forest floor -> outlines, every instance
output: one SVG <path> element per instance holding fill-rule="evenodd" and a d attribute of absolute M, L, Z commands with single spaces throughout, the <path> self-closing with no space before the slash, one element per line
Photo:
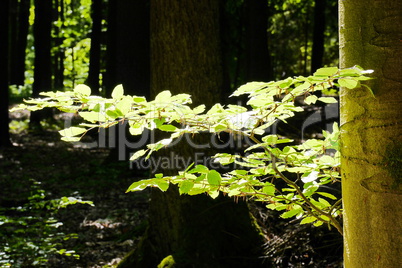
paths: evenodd
<path fill-rule="evenodd" d="M 61 247 L 74 250 L 80 255 L 79 259 L 54 254 L 49 256 L 47 267 L 92 267 L 114 267 L 130 251 L 136 246 L 147 225 L 147 211 L 149 200 L 149 192 L 124 193 L 129 185 L 140 177 L 146 176 L 145 172 L 139 173 L 131 170 L 127 162 L 107 161 L 110 150 L 97 148 L 87 149 L 76 147 L 70 143 L 62 142 L 57 131 L 47 131 L 40 134 L 34 134 L 24 131 L 12 135 L 13 147 L 0 150 L 0 208 L 21 206 L 32 192 L 31 185 L 33 180 L 40 182 L 40 186 L 44 191 L 47 199 L 55 199 L 64 196 L 70 196 L 93 201 L 94 206 L 80 204 L 71 206 L 57 212 L 57 219 L 64 224 L 58 228 L 63 234 L 78 233 L 78 238 L 64 241 Z M 267 237 L 266 250 L 267 267 L 342 267 L 342 239 L 334 230 L 328 231 L 326 227 L 317 228 L 306 225 L 300 226 L 296 221 L 280 220 L 275 213 L 268 213 L 265 208 L 252 204 L 252 210 Z"/>
<path fill-rule="evenodd" d="M 94 206 L 81 204 L 69 206 L 59 210 L 55 217 L 64 224 L 57 229 L 64 234 L 77 233 L 79 238 L 63 242 L 62 248 L 73 249 L 80 256 L 79 260 L 73 257 L 66 257 L 56 254 L 48 256 L 48 267 L 95 267 L 113 267 L 135 246 L 146 227 L 149 198 L 147 191 L 135 193 L 125 193 L 126 189 L 140 175 L 131 173 L 127 162 L 113 161 L 109 163 L 105 162 L 109 154 L 109 149 L 90 149 L 76 148 L 71 144 L 61 141 L 59 134 L 55 131 L 47 131 L 40 134 L 21 133 L 17 135 L 12 135 L 13 147 L 1 150 L 0 155 L 0 207 L 21 207 L 33 193 L 32 180 L 38 182 L 47 199 L 57 199 L 63 196 L 93 201 Z"/>

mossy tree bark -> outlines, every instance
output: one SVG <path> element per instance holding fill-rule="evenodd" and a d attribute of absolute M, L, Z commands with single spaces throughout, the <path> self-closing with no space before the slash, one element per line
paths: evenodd
<path fill-rule="evenodd" d="M 154 267 L 168 256 L 172 256 L 177 267 L 259 267 L 260 263 L 259 257 L 261 246 L 261 240 L 250 216 L 247 206 L 244 202 L 235 203 L 230 199 L 221 197 L 214 201 L 208 196 L 179 196 L 177 189 L 171 186 L 167 192 L 163 193 L 158 190 L 153 191 L 151 198 L 148 233 L 137 251 L 125 260 L 119 267 Z M 155 96 L 159 91 L 170 90 L 173 94 L 184 93 L 191 93 L 194 105 L 205 104 L 210 107 L 220 101 L 220 97 L 223 77 L 221 67 L 221 53 L 219 43 L 219 0 L 200 1 L 196 0 L 179 1 L 175 0 L 160 1 L 154 0 L 151 5 L 151 95 Z M 159 171 L 166 175 L 173 174 L 185 169 L 185 162 L 204 160 L 205 151 L 188 144 L 188 140 L 198 144 L 207 142 L 210 136 L 195 141 L 190 135 L 187 140 L 183 139 L 179 144 L 165 150 L 156 156 L 165 163 Z"/>
<path fill-rule="evenodd" d="M 342 68 L 360 65 L 367 69 L 373 69 L 376 79 L 369 83 L 374 93 L 374 97 L 365 86 L 355 90 L 341 89 L 342 177 L 344 210 L 345 268 L 362 267 L 402 267 L 402 108 L 402 2 L 398 0 L 382 0 L 378 1 L 360 0 L 344 0 L 340 2 L 340 60 Z"/>

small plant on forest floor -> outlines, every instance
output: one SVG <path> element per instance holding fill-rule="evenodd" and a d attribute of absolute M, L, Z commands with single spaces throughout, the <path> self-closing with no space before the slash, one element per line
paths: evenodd
<path fill-rule="evenodd" d="M 92 201 L 84 201 L 78 198 L 72 197 L 62 197 L 58 199 L 47 200 L 44 190 L 40 188 L 40 182 L 33 180 L 30 196 L 28 198 L 28 202 L 19 207 L 5 208 L 0 208 L 0 267 L 34 267 L 44 266 L 54 254 L 58 254 L 79 258 L 79 256 L 75 251 L 62 248 L 62 242 L 71 239 L 77 238 L 77 233 L 66 234 L 57 229 L 64 224 L 56 219 L 57 212 L 61 209 L 74 204 L 85 204 L 93 206 Z"/>

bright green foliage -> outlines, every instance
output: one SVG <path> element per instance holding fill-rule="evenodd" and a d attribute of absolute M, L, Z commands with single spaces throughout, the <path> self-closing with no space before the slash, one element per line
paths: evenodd
<path fill-rule="evenodd" d="M 39 188 L 39 182 L 33 180 L 32 192 L 27 203 L 20 207 L 11 208 L 5 209 L 0 207 L 0 267 L 36 267 L 43 266 L 48 262 L 50 255 L 59 254 L 79 258 L 79 256 L 74 250 L 60 249 L 62 245 L 61 242 L 70 239 L 77 238 L 77 234 L 64 234 L 57 229 L 64 223 L 58 221 L 55 217 L 59 209 L 76 204 L 84 204 L 93 205 L 91 201 L 86 201 L 73 197 L 63 197 L 59 199 L 47 200 L 46 198 L 45 191 Z"/>
<path fill-rule="evenodd" d="M 235 91 L 232 96 L 248 95 L 248 104 L 251 110 L 241 106 L 216 104 L 207 111 L 204 105 L 193 108 L 189 106 L 191 99 L 188 94 L 171 95 L 170 91 L 163 91 L 151 102 L 142 97 L 124 95 L 121 86 L 115 87 L 111 99 L 90 96 L 90 90 L 84 86 L 80 86 L 69 92 L 48 92 L 43 94 L 46 98 L 26 101 L 29 105 L 22 104 L 17 109 L 27 109 L 34 110 L 46 107 L 56 107 L 64 111 L 75 112 L 91 123 L 59 131 L 65 141 L 77 141 L 84 135 L 87 129 L 98 127 L 105 128 L 128 120 L 131 135 L 139 135 L 146 129 L 157 129 L 170 133 L 170 137 L 156 142 L 134 153 L 130 160 L 144 156 L 148 159 L 152 153 L 168 146 L 176 139 L 188 133 L 194 135 L 201 132 L 209 132 L 218 135 L 225 132 L 246 138 L 254 143 L 240 155 L 225 153 L 218 153 L 212 157 L 223 166 L 233 167 L 231 171 L 223 174 L 202 165 L 191 166 L 175 176 L 164 177 L 163 174 L 157 174 L 152 178 L 133 183 L 126 191 L 137 191 L 149 187 L 156 187 L 163 191 L 167 190 L 170 184 L 176 184 L 181 194 L 194 195 L 204 193 L 216 198 L 221 192 L 229 196 L 249 198 L 266 203 L 267 208 L 283 212 L 281 217 L 285 218 L 298 217 L 302 223 L 312 223 L 317 226 L 326 223 L 333 226 L 342 234 L 342 228 L 336 217 L 341 214 L 341 202 L 332 194 L 322 191 L 323 185 L 339 182 L 340 154 L 338 150 L 339 129 L 335 123 L 333 133 L 323 132 L 324 140 L 310 139 L 299 145 L 290 145 L 291 140 L 275 135 L 268 135 L 264 132 L 279 120 L 284 122 L 296 113 L 304 110 L 295 104 L 295 98 L 303 98 L 308 105 L 320 101 L 327 103 L 335 102 L 335 98 L 325 97 L 315 97 L 314 92 L 343 84 L 350 88 L 360 86 L 360 81 L 369 79 L 363 75 L 367 72 L 357 66 L 350 69 L 343 70 L 333 67 L 320 69 L 312 76 L 291 78 L 266 83 L 252 82 L 242 86 Z"/>

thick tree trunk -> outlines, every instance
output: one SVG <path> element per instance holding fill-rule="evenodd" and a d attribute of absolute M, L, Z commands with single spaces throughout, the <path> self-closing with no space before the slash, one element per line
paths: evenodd
<path fill-rule="evenodd" d="M 220 198 L 213 200 L 207 196 L 179 196 L 177 189 L 172 186 L 165 194 L 157 190 L 153 191 L 150 205 L 149 226 L 147 237 L 143 241 L 141 248 L 125 261 L 120 267 L 154 267 L 171 254 L 178 267 L 259 267 L 260 238 L 252 222 L 246 203 L 235 204 L 232 199 Z M 182 93 L 191 93 L 195 105 L 203 103 L 210 107 L 220 100 L 222 83 L 221 56 L 219 44 L 219 4 L 218 0 L 203 1 L 193 0 L 179 1 L 175 0 L 163 1 L 153 0 L 151 5 L 151 91 L 153 96 L 162 90 L 170 90 L 173 94 Z M 178 170 L 184 170 L 185 166 L 182 161 L 202 161 L 206 151 L 194 148 L 188 144 L 181 143 L 156 156 L 166 160 L 178 159 L 178 161 L 172 161 L 161 170 L 165 175 L 177 174 Z M 196 141 L 205 142 L 210 137 Z"/>
<path fill-rule="evenodd" d="M 2 7 L 0 13 L 0 40 L 3 40 L 0 43 L 0 66 L 2 66 L 2 72 L 0 72 L 0 147 L 10 146 L 11 145 L 9 133 L 9 115 L 8 111 L 9 105 L 8 73 L 9 67 L 8 63 L 9 27 L 9 2 L 8 0 L 2 3 Z"/>
<path fill-rule="evenodd" d="M 376 79 L 369 83 L 374 92 L 374 96 L 364 87 L 352 90 L 341 89 L 342 172 L 343 198 L 344 205 L 345 267 L 402 267 L 402 118 L 402 2 L 398 0 L 369 1 L 365 0 L 340 0 L 340 44 L 341 68 L 359 65 L 367 69 L 373 69 Z"/>
<path fill-rule="evenodd" d="M 109 96 L 116 85 L 123 84 L 126 94 L 145 96 L 149 96 L 150 75 L 149 56 L 149 5 L 148 1 L 142 0 L 109 0 L 109 7 L 108 25 L 107 71 L 105 80 L 106 95 Z"/>

